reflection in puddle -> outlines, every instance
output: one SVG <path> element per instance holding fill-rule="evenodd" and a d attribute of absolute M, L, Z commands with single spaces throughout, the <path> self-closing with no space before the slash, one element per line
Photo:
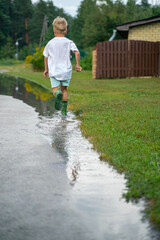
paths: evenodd
<path fill-rule="evenodd" d="M 72 186 L 72 203 L 75 208 L 79 210 L 81 214 L 83 214 L 86 224 L 90 223 L 91 228 L 96 230 L 94 234 L 96 239 L 126 239 L 149 240 L 153 239 L 158 240 L 159 234 L 152 230 L 147 220 L 142 222 L 142 211 L 144 208 L 144 202 L 140 200 L 138 204 L 128 203 L 122 198 L 122 194 L 126 191 L 125 188 L 126 181 L 123 175 L 118 174 L 114 169 L 104 162 L 99 160 L 99 154 L 95 151 L 93 149 L 92 145 L 81 135 L 81 131 L 78 127 L 79 121 L 75 119 L 73 114 L 69 113 L 66 119 L 62 119 L 61 115 L 57 112 L 50 118 L 42 117 L 39 126 L 41 133 L 57 151 L 62 154 L 64 162 L 66 165 L 66 172 Z"/>
<path fill-rule="evenodd" d="M 122 194 L 125 190 L 125 185 L 126 181 L 123 176 L 119 174 L 111 167 L 107 164 L 99 160 L 99 154 L 92 149 L 92 145 L 81 135 L 81 131 L 78 127 L 79 121 L 75 119 L 73 114 L 70 112 L 64 120 L 59 112 L 55 112 L 53 100 L 51 94 L 37 84 L 22 80 L 8 77 L 1 77 L 0 82 L 0 90 L 1 94 L 11 95 L 34 107 L 39 114 L 39 123 L 38 125 L 39 131 L 53 149 L 61 154 L 62 158 L 61 162 L 57 160 L 58 161 L 52 165 L 59 170 L 63 170 L 65 166 L 66 168 L 67 175 L 71 185 L 71 195 L 69 196 L 74 210 L 76 210 L 83 220 L 83 224 L 87 226 L 92 233 L 90 239 L 103 240 L 121 240 L 123 239 L 130 240 L 134 239 L 139 240 L 156 240 L 160 239 L 160 235 L 158 231 L 153 230 L 147 220 L 142 222 L 142 211 L 144 208 L 144 202 L 140 200 L 138 204 L 128 203 L 122 198 Z"/>
<path fill-rule="evenodd" d="M 27 104 L 35 108 L 36 112 L 38 112 L 40 116 L 41 115 L 45 115 L 49 116 L 52 115 L 55 110 L 54 107 L 53 99 L 52 95 L 48 90 L 41 86 L 36 84 L 36 83 L 16 77 L 17 78 L 13 77 L 7 76 L 1 74 L 0 77 L 0 94 L 12 96 L 15 98 L 22 100 Z"/>

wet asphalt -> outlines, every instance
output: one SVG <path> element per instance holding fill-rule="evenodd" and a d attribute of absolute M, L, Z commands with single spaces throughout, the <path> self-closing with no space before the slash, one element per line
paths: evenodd
<path fill-rule="evenodd" d="M 63 160 L 59 153 L 50 147 L 36 130 L 35 126 L 38 121 L 37 113 L 31 107 L 16 99 L 6 96 L 0 96 L 0 182 L 0 240 L 33 240 L 74 239 L 90 239 L 87 229 L 81 220 L 80 214 L 70 205 L 69 194 L 71 187 L 68 183 Z M 58 168 L 54 168 L 58 160 Z M 82 227 L 83 229 L 83 236 L 81 237 Z"/>

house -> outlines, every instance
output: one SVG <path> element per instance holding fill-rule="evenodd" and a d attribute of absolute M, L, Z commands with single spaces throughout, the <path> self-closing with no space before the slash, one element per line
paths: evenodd
<path fill-rule="evenodd" d="M 123 38 L 130 40 L 138 40 L 147 41 L 151 41 L 155 42 L 160 41 L 160 16 L 156 16 L 154 17 L 148 18 L 130 22 L 119 25 L 117 25 L 117 31 L 121 36 Z"/>

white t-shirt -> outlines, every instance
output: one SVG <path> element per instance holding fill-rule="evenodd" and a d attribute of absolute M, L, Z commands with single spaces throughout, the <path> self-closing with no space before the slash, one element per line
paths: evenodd
<path fill-rule="evenodd" d="M 48 57 L 48 61 L 49 77 L 54 77 L 58 80 L 67 80 L 71 79 L 72 73 L 72 67 L 70 59 L 70 51 L 78 51 L 78 50 L 74 42 L 65 37 L 55 37 L 49 41 L 45 48 L 43 52 L 44 57 Z"/>

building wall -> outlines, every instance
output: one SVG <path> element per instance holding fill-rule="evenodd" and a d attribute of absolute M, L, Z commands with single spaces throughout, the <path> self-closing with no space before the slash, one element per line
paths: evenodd
<path fill-rule="evenodd" d="M 160 22 L 155 22 L 157 23 L 152 23 L 144 25 L 138 26 L 131 28 L 130 27 L 128 38 L 130 40 L 135 40 L 152 41 L 160 41 Z"/>

